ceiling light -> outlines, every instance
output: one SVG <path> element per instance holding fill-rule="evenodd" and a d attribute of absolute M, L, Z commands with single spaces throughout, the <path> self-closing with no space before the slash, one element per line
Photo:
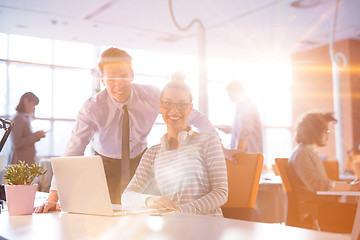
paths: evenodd
<path fill-rule="evenodd" d="M 176 42 L 182 39 L 183 37 L 178 35 L 172 34 L 165 34 L 161 36 L 160 36 L 154 39 L 167 42 Z"/>
<path fill-rule="evenodd" d="M 314 45 L 319 44 L 317 42 L 309 40 L 301 40 L 303 41 L 299 41 L 298 43 L 306 45 Z"/>
<path fill-rule="evenodd" d="M 20 24 L 18 24 L 14 26 L 18 28 L 23 28 L 24 29 L 28 28 L 28 26 Z"/>
<path fill-rule="evenodd" d="M 322 0 L 296 0 L 291 3 L 291 6 L 297 8 L 310 8 L 315 7 L 321 4 Z"/>

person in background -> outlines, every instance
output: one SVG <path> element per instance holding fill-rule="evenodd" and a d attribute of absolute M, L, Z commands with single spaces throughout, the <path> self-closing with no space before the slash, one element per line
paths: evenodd
<path fill-rule="evenodd" d="M 132 67 L 132 57 L 125 51 L 115 48 L 110 48 L 102 53 L 98 66 L 100 73 L 100 79 L 105 89 L 84 103 L 78 114 L 76 125 L 72 131 L 72 135 L 65 152 L 63 156 L 74 156 L 83 155 L 86 147 L 93 137 L 93 147 L 96 153 L 102 156 L 110 195 L 112 203 L 119 204 L 121 199 L 122 186 L 127 186 L 128 182 L 121 182 L 121 172 L 122 152 L 123 144 L 127 142 L 122 141 L 123 133 L 123 124 L 126 114 L 129 124 L 129 139 L 128 143 L 130 152 L 129 181 L 135 172 L 141 158 L 147 148 L 147 137 L 159 113 L 159 108 L 158 103 L 160 95 L 160 91 L 155 87 L 148 85 L 133 84 L 134 74 Z M 196 110 L 192 110 L 188 120 L 189 125 L 193 125 L 199 129 L 199 131 L 210 132 L 216 134 L 216 130 L 206 117 Z M 53 177 L 52 185 L 49 196 L 44 204 L 35 208 L 35 212 L 39 213 L 51 210 L 60 210 L 57 203 L 58 199 L 56 188 L 56 184 Z M 125 114 L 125 107 L 128 113 Z"/>
<path fill-rule="evenodd" d="M 244 90 L 243 84 L 238 81 L 234 80 L 227 85 L 226 89 L 229 97 L 232 102 L 236 104 L 236 109 L 235 116 L 232 127 L 218 126 L 218 129 L 226 133 L 231 133 L 231 149 L 235 149 L 241 152 L 252 153 L 263 153 L 263 144 L 262 125 L 259 114 L 256 107 L 252 101 L 247 95 Z"/>
<path fill-rule="evenodd" d="M 35 143 L 39 141 L 45 137 L 45 132 L 41 130 L 40 131 L 32 132 L 31 121 L 34 116 L 35 106 L 39 104 L 39 99 L 34 93 L 30 92 L 25 92 L 22 96 L 16 108 L 16 114 L 12 118 L 13 123 L 14 121 L 14 126 L 10 135 L 10 139 L 11 149 L 10 154 L 8 158 L 8 164 L 17 164 L 19 160 L 21 160 L 28 164 L 32 164 L 35 163 L 36 151 L 35 147 Z"/>
<path fill-rule="evenodd" d="M 122 196 L 122 205 L 132 207 L 167 208 L 172 208 L 180 212 L 208 215 L 222 216 L 221 206 L 227 201 L 228 192 L 227 173 L 225 160 L 218 136 L 207 133 L 195 133 L 187 123 L 188 118 L 192 111 L 193 106 L 190 88 L 180 79 L 174 79 L 165 86 L 161 93 L 159 105 L 162 116 L 167 127 L 167 132 L 160 140 L 160 144 L 154 146 L 147 150 L 142 158 L 134 176 Z M 157 183 L 159 194 L 155 195 L 145 193 L 147 187 L 155 182 Z"/>
<path fill-rule="evenodd" d="M 360 190 L 360 183 L 353 184 L 339 181 L 330 180 L 327 175 L 324 167 L 318 155 L 318 148 L 323 147 L 327 145 L 328 137 L 331 132 L 331 125 L 337 122 L 333 113 L 327 112 L 312 112 L 304 115 L 297 124 L 296 131 L 296 140 L 298 144 L 289 159 L 288 166 L 288 177 L 294 192 L 300 219 L 305 224 L 310 222 L 317 216 L 320 227 L 322 231 L 343 232 L 351 232 L 356 210 L 356 204 L 351 204 L 339 203 L 337 197 L 330 196 L 318 196 L 315 192 L 332 190 L 337 191 L 345 191 Z M 318 207 L 318 213 L 313 211 Z"/>

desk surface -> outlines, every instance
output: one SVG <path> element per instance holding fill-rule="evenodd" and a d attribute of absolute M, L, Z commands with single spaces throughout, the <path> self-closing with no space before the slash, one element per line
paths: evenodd
<path fill-rule="evenodd" d="M 360 191 L 317 191 L 317 194 L 320 195 L 334 195 L 351 196 L 360 196 Z"/>
<path fill-rule="evenodd" d="M 255 220 L 259 222 L 276 223 L 280 223 L 285 221 L 285 196 L 283 190 L 281 178 L 278 176 L 267 174 L 263 174 L 261 177 L 257 196 L 255 204 Z"/>
<path fill-rule="evenodd" d="M 360 237 L 360 198 L 358 198 L 358 204 L 354 221 L 351 237 L 352 240 L 358 240 Z M 317 194 L 320 195 L 333 195 L 352 196 L 360 196 L 360 191 L 317 191 Z"/>
<path fill-rule="evenodd" d="M 350 234 L 335 234 L 284 226 L 277 224 L 258 223 L 214 217 L 176 213 L 166 216 L 132 215 L 117 217 L 108 217 L 54 212 L 45 214 L 36 214 L 24 216 L 9 216 L 5 210 L 0 216 L 0 236 L 6 239 L 55 239 L 132 239 L 136 240 L 147 239 L 169 239 L 173 240 L 182 239 L 219 239 L 223 240 L 234 239 L 299 239 L 316 240 L 327 239 L 350 239 Z"/>
<path fill-rule="evenodd" d="M 262 184 L 272 184 L 281 185 L 282 183 L 281 177 L 279 176 L 271 176 L 263 175 L 265 176 L 261 176 L 259 183 Z"/>

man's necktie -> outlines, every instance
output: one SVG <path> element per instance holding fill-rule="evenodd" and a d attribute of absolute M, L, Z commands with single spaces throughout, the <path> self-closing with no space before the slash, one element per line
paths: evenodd
<path fill-rule="evenodd" d="M 122 147 L 121 168 L 121 193 L 122 193 L 128 184 L 130 180 L 130 147 L 129 140 L 130 142 L 129 135 L 129 115 L 126 104 L 123 107 L 123 116 L 122 137 Z"/>

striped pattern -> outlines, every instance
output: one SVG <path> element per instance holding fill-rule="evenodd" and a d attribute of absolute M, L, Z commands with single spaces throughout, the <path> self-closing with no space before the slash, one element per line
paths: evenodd
<path fill-rule="evenodd" d="M 226 165 L 224 157 L 218 137 L 212 134 L 206 133 L 199 133 L 193 135 L 188 143 L 174 150 L 166 150 L 162 148 L 160 144 L 152 147 L 144 154 L 133 178 L 122 196 L 122 204 L 128 206 L 144 207 L 146 198 L 152 195 L 145 194 L 146 190 L 151 187 L 153 195 L 167 196 L 171 199 L 178 205 L 182 212 L 209 215 L 222 216 L 221 206 L 227 201 L 228 189 Z M 154 194 L 154 188 L 158 189 L 158 194 Z"/>

